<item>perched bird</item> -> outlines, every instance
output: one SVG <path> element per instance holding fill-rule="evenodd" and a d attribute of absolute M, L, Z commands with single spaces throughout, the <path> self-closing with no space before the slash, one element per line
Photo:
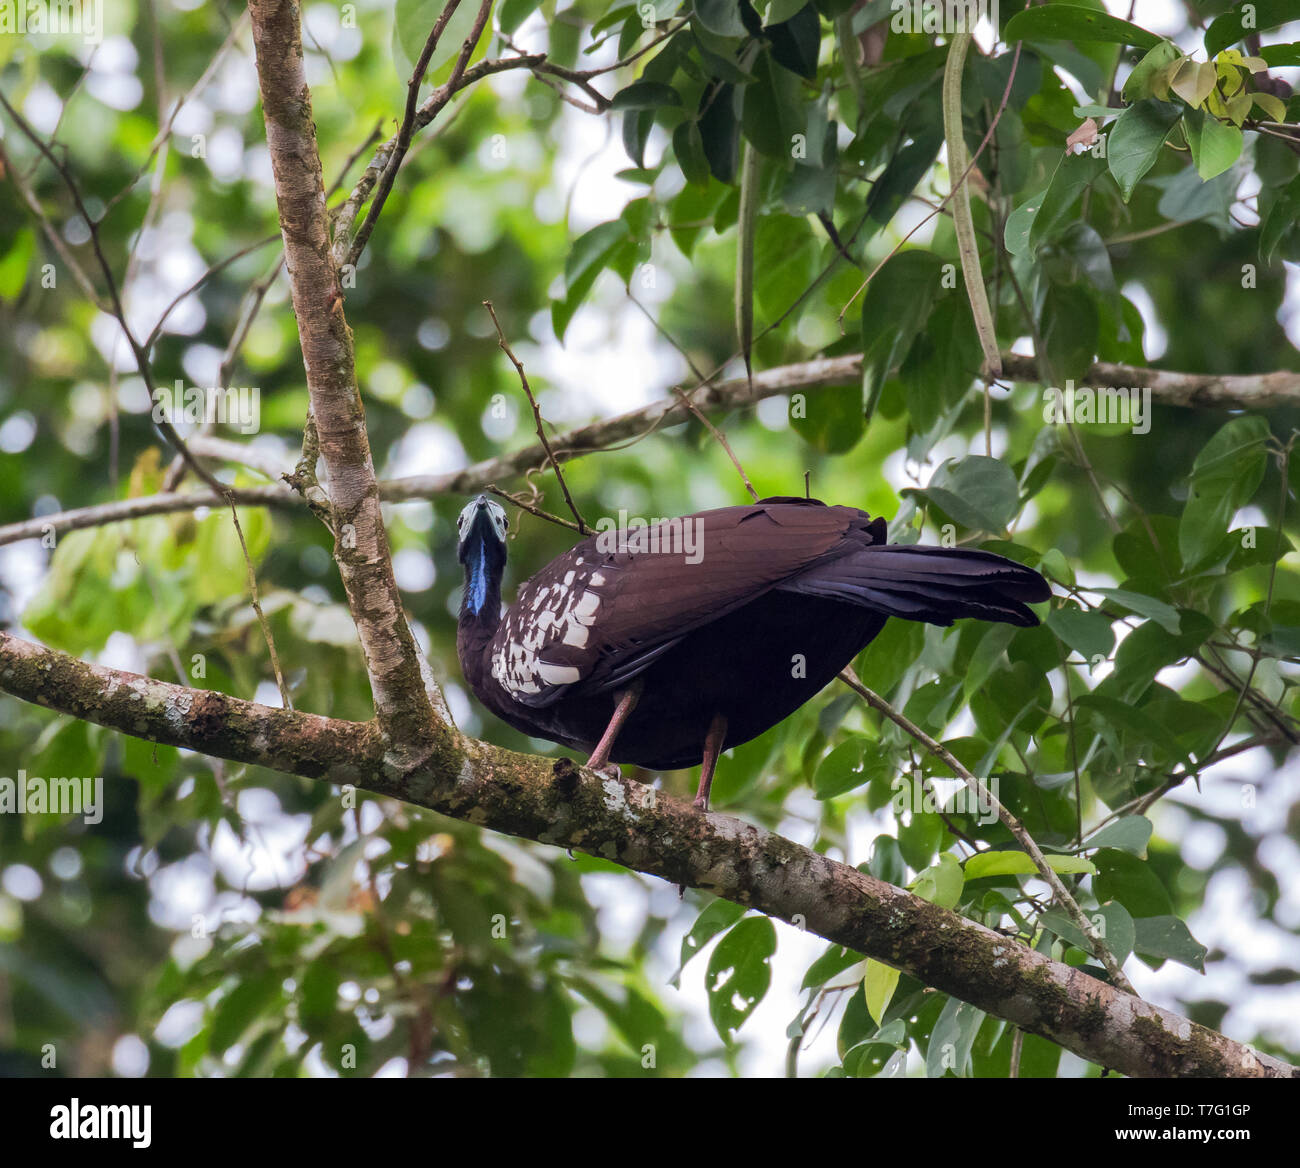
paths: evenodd
<path fill-rule="evenodd" d="M 501 585 L 506 559 L 507 518 L 501 506 L 480 494 L 459 515 L 459 557 L 466 574 L 456 643 L 464 677 L 479 701 L 505 722 L 527 734 L 591 753 L 588 765 L 601 770 L 614 761 L 663 771 L 703 764 L 696 805 L 705 809 L 719 754 L 772 728 L 819 692 L 878 634 L 890 616 L 945 626 L 965 616 L 1027 627 L 1039 623 L 1027 603 L 1047 600 L 1051 590 L 1039 573 L 991 552 L 954 548 L 886 544 L 886 523 L 856 508 L 795 497 L 778 497 L 617 530 L 598 530 L 523 583 L 511 608 L 501 612 Z"/>

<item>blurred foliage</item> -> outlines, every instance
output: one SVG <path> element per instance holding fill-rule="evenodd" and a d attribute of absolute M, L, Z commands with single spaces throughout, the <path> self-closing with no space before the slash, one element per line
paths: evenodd
<path fill-rule="evenodd" d="M 581 91 L 508 72 L 463 94 L 416 141 L 346 297 L 372 446 L 382 476 L 488 458 L 530 441 L 531 425 L 481 302 L 492 299 L 555 423 L 627 408 L 622 388 L 553 378 L 576 322 L 615 345 L 639 298 L 694 366 L 708 373 L 733 359 L 741 143 L 756 149 L 755 368 L 863 350 L 864 378 L 719 418 L 760 493 L 813 493 L 891 517 L 894 539 L 961 539 L 1031 563 L 1053 579 L 1058 597 L 1039 628 L 890 626 L 856 664 L 861 678 L 998 787 L 1123 959 L 1225 974 L 1175 1003 L 1198 1020 L 1284 1055 L 1295 1034 L 1257 1021 L 1296 993 L 1295 963 L 1203 947 L 1189 928 L 1216 880 L 1238 888 L 1261 953 L 1294 953 L 1300 796 L 1286 755 L 1299 730 L 1300 585 L 1293 566 L 1294 410 L 1248 416 L 1154 404 L 1143 428 L 1075 413 L 1054 425 L 1040 385 L 997 386 L 986 404 L 950 219 L 938 214 L 889 255 L 948 191 L 939 100 L 945 38 L 893 26 L 883 1 L 504 2 L 480 51 L 508 56 L 503 36 L 580 70 L 649 50 L 591 82 L 614 102 L 606 122 L 623 136 L 622 200 L 594 223 L 570 214 L 582 172 Z M 153 1074 L 673 1075 L 738 1067 L 745 1023 L 768 991 L 783 932 L 723 901 L 665 908 L 651 882 L 620 874 L 616 904 L 605 903 L 612 865 L 498 837 L 398 804 L 140 742 L 0 697 L 4 774 L 105 776 L 103 819 L 0 814 L 0 1072 L 104 1073 L 134 1034 Z M 1001 7 L 1008 42 L 967 62 L 963 129 L 978 160 L 976 223 L 1001 346 L 1032 339 L 1048 386 L 1084 385 L 1094 359 L 1229 375 L 1300 367 L 1282 326 L 1287 262 L 1300 261 L 1300 158 L 1265 122 L 1300 122 L 1288 85 L 1298 46 L 1271 34 L 1284 15 L 1261 3 L 1258 31 L 1205 2 L 1179 44 L 1098 14 L 1097 4 Z M 0 86 L 74 173 L 139 332 L 207 268 L 276 232 L 248 30 L 239 28 L 207 85 L 159 132 L 241 18 L 238 5 L 109 4 L 103 45 L 0 37 Z M 1068 918 L 1049 908 L 1005 829 L 962 799 L 944 766 L 845 694 L 833 689 L 724 761 L 713 790 L 719 807 L 798 837 L 1101 976 Z M 271 668 L 228 513 L 163 515 L 3 549 L 0 621 L 68 652 L 273 702 Z M 138 373 L 35 222 L 11 173 L 0 191 L 0 523 L 160 489 L 166 462 Z M 1012 1028 L 834 946 L 807 970 L 792 1039 L 836 1021 L 838 1075 L 915 1073 L 1007 1076 Z M 288 466 L 296 456 L 308 397 L 282 273 L 255 304 L 278 244 L 223 266 L 167 320 L 152 353 L 156 381 L 209 384 L 245 314 L 256 311 L 229 378 L 261 389 L 260 451 Z M 306 510 L 240 508 L 265 607 L 297 707 L 362 720 L 371 714 L 363 668 L 323 528 Z M 438 3 L 307 5 L 307 65 L 326 176 L 345 197 L 370 152 L 344 170 L 373 127 L 388 135 Z M 694 422 L 571 464 L 568 479 L 586 514 L 671 515 L 741 499 L 730 461 Z M 386 508 L 410 610 L 467 730 L 516 749 L 544 749 L 466 705 L 455 659 L 455 497 Z M 5 154 L 72 253 L 102 290 L 86 231 L 54 169 L 4 120 Z M 519 581 L 568 545 L 568 532 L 520 514 L 509 571 Z M 693 1033 L 661 968 L 680 944 L 679 978 L 703 978 L 717 1037 Z M 1100 1073 L 1027 1036 L 1020 1074 Z M 1067 156 L 1064 141 L 1090 116 L 1101 144 Z M 547 476 L 530 477 L 552 512 L 564 505 Z M 1185 856 L 1183 834 L 1219 842 Z"/>

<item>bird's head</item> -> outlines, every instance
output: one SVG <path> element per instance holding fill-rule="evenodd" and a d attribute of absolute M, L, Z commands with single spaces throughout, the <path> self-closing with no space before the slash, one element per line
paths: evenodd
<path fill-rule="evenodd" d="M 499 504 L 484 495 L 479 495 L 464 507 L 457 520 L 458 534 L 458 557 L 461 563 L 465 563 L 471 549 L 480 545 L 494 546 L 504 552 L 507 532 L 509 525 L 505 511 Z"/>
<path fill-rule="evenodd" d="M 504 509 L 485 495 L 479 495 L 463 509 L 458 519 L 458 558 L 465 568 L 465 590 L 462 605 L 462 615 L 481 619 L 485 613 L 495 621 L 499 607 L 499 590 L 506 560 L 506 534 L 509 524 Z"/>

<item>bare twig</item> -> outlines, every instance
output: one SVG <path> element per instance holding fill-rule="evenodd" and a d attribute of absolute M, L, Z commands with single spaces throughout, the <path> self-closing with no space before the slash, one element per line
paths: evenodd
<path fill-rule="evenodd" d="M 505 500 L 522 510 L 545 521 L 585 535 L 586 533 L 574 522 L 548 512 L 517 494 L 505 491 L 494 484 L 489 484 L 483 489 L 488 493 Z"/>
<path fill-rule="evenodd" d="M 545 434 L 543 421 L 539 407 L 530 387 L 524 368 L 510 347 L 491 301 L 484 300 L 484 304 L 491 316 L 498 335 L 499 345 L 515 367 L 523 390 L 532 410 L 537 435 L 545 451 L 550 465 L 553 469 L 566 502 L 577 523 L 579 532 L 585 536 L 590 532 L 570 493 L 555 455 Z"/>
<path fill-rule="evenodd" d="M 268 647 L 271 663 L 274 671 L 284 708 L 293 710 L 292 698 L 281 669 L 275 644 L 269 623 L 261 606 L 255 571 L 238 516 L 236 504 L 228 491 L 227 500 L 246 564 L 251 603 L 260 623 Z"/>
<path fill-rule="evenodd" d="M 705 416 L 686 394 L 675 388 L 674 392 L 695 417 L 703 424 L 724 449 L 738 473 L 753 501 L 757 502 L 760 497 L 724 434 Z"/>
<path fill-rule="evenodd" d="M 408 84 L 406 107 L 395 145 L 391 151 L 379 180 L 374 199 L 351 247 L 348 262 L 355 265 L 369 238 L 391 190 L 397 173 L 408 150 L 416 122 L 418 94 L 428 63 L 447 24 L 461 0 L 447 0 L 447 4 L 431 31 Z M 491 11 L 492 0 L 483 0 L 469 35 L 463 43 L 449 80 L 438 92 L 446 91 L 448 100 L 459 84 Z"/>

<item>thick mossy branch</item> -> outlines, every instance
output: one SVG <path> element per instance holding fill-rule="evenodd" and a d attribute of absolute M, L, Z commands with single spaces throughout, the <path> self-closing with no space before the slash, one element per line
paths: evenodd
<path fill-rule="evenodd" d="M 715 812 L 707 814 L 645 785 L 506 750 L 462 736 L 442 738 L 416 762 L 388 751 L 377 727 L 283 710 L 96 666 L 0 632 L 0 691 L 131 735 L 337 784 L 346 783 L 509 835 L 585 852 L 674 883 L 704 889 L 901 969 L 923 982 L 1057 1043 L 1088 1060 L 1132 1076 L 1297 1077 L 1299 1070 L 1102 982 L 975 923 L 775 834 Z"/>

